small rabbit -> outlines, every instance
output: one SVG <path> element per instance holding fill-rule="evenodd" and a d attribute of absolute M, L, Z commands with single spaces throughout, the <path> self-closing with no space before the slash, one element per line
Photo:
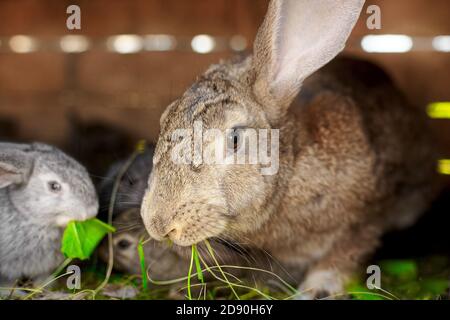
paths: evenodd
<path fill-rule="evenodd" d="M 212 65 L 183 96 L 168 107 L 161 117 L 161 129 L 153 161 L 153 170 L 140 212 L 147 230 L 155 240 L 171 239 L 178 247 L 186 247 L 210 238 L 220 238 L 248 245 L 267 252 L 285 264 L 306 272 L 300 280 L 301 299 L 343 294 L 345 283 L 352 274 L 376 248 L 380 237 L 387 229 L 410 225 L 434 197 L 435 154 L 424 116 L 411 108 L 383 71 L 368 63 L 338 59 L 318 72 L 343 49 L 364 5 L 364 0 L 273 0 L 255 41 L 253 56 Z M 278 171 L 274 174 L 262 174 L 263 163 L 249 164 L 211 164 L 200 161 L 180 162 L 173 155 L 188 149 L 185 159 L 189 159 L 192 148 L 189 139 L 200 121 L 204 128 L 216 128 L 225 133 L 217 144 L 203 138 L 197 148 L 204 155 L 229 144 L 231 150 L 240 152 L 249 129 L 279 129 L 279 152 Z M 178 129 L 185 129 L 188 135 L 180 140 Z"/>
<path fill-rule="evenodd" d="M 98 209 L 98 202 L 96 192 L 92 182 L 85 168 L 77 162 L 56 148 L 41 143 L 23 144 L 0 143 L 0 279 L 2 287 L 13 285 L 15 281 L 24 278 L 32 279 L 34 284 L 38 283 L 51 273 L 63 260 L 63 256 L 60 251 L 63 228 L 72 220 L 85 220 L 96 216 Z"/>
<path fill-rule="evenodd" d="M 116 196 L 116 200 L 114 206 L 113 216 L 133 208 L 140 208 L 145 191 L 147 189 L 149 176 L 152 169 L 152 161 L 154 150 L 154 146 L 150 144 L 147 144 L 143 153 L 139 154 L 131 164 L 122 178 Z M 101 208 L 100 213 L 101 217 L 105 219 L 110 203 L 113 189 L 117 176 L 128 160 L 122 160 L 112 165 L 106 175 L 99 187 L 100 203 Z"/>
<path fill-rule="evenodd" d="M 114 268 L 119 271 L 131 274 L 141 274 L 141 266 L 137 248 L 140 240 L 148 238 L 140 214 L 139 208 L 137 209 L 129 209 L 117 215 L 113 223 L 117 230 L 113 235 Z M 146 264 L 149 268 L 149 275 L 156 280 L 169 280 L 179 278 L 187 275 L 190 261 L 187 257 L 181 256 L 175 251 L 171 249 L 169 243 L 161 243 L 154 240 L 149 240 L 144 245 L 144 249 Z M 105 240 L 99 248 L 99 256 L 107 263 L 109 255 L 108 241 Z"/>

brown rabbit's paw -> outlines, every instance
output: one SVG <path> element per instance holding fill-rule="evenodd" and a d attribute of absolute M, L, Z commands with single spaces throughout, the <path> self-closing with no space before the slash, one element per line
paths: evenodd
<path fill-rule="evenodd" d="M 309 273 L 302 284 L 299 289 L 299 294 L 295 298 L 298 300 L 315 300 L 334 299 L 338 299 L 345 298 L 345 293 L 342 279 L 341 275 L 337 272 L 333 270 L 319 270 L 317 271 L 313 271 Z"/>

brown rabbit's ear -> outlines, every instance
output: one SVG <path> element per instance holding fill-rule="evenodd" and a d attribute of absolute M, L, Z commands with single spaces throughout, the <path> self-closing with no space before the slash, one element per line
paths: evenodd
<path fill-rule="evenodd" d="M 268 12 L 262 25 L 259 30 L 254 46 L 253 69 L 256 73 L 254 91 L 261 103 L 270 106 L 276 105 L 278 110 L 271 110 L 279 114 L 287 110 L 292 101 L 298 93 L 301 85 L 304 80 L 335 57 L 343 48 L 362 10 L 365 0 L 271 0 Z"/>
<path fill-rule="evenodd" d="M 161 116 L 160 119 L 160 126 L 162 127 L 164 122 L 167 117 L 169 112 L 170 112 L 171 106 L 168 106 L 164 111 Z"/>

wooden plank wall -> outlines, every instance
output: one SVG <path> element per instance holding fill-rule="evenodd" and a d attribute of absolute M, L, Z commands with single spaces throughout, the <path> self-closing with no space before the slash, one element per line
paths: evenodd
<path fill-rule="evenodd" d="M 159 115 L 168 103 L 184 91 L 200 72 L 212 63 L 230 56 L 232 52 L 220 52 L 202 55 L 191 52 L 150 52 L 122 55 L 101 50 L 93 50 L 81 54 L 73 55 L 47 51 L 24 54 L 0 52 L 0 119 L 14 119 L 18 121 L 18 134 L 24 139 L 42 140 L 60 145 L 64 143 L 68 131 L 67 112 L 75 112 L 85 121 L 102 120 L 127 130 L 135 136 L 155 140 L 157 136 Z M 267 0 L 84 0 L 72 1 L 38 0 L 0 0 L 0 38 L 20 34 L 30 35 L 43 39 L 70 34 L 83 34 L 98 40 L 114 34 L 167 34 L 186 37 L 207 33 L 216 36 L 229 36 L 240 34 L 252 41 L 266 10 Z M 351 50 L 350 53 L 376 61 L 385 66 L 413 102 L 423 109 L 429 101 L 444 100 L 450 101 L 450 53 L 417 52 L 404 54 L 365 54 L 358 50 Z M 378 4 L 382 10 L 382 29 L 371 33 L 400 33 L 418 36 L 432 36 L 440 34 L 450 34 L 450 2 L 446 0 L 370 0 L 367 4 Z M 82 31 L 69 31 L 65 28 L 66 8 L 69 4 L 78 4 L 82 11 Z M 446 147 L 450 158 L 450 120 L 435 121 L 432 125 Z M 351 42 L 368 33 L 363 15 L 352 36 Z"/>

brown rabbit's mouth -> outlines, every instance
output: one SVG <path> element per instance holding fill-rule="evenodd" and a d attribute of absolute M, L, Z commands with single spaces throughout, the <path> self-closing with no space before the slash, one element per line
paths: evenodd
<path fill-rule="evenodd" d="M 196 202 L 197 203 L 182 204 L 173 210 L 173 214 L 166 214 L 161 210 L 151 210 L 148 214 L 143 213 L 143 218 L 145 226 L 150 236 L 157 241 L 162 241 L 169 240 L 178 246 L 185 247 L 200 243 L 205 240 L 216 237 L 221 237 L 228 228 L 230 217 L 226 216 L 226 211 L 222 206 L 207 204 Z"/>
<path fill-rule="evenodd" d="M 201 243 L 206 240 L 211 239 L 220 238 L 222 233 L 226 230 L 228 220 L 218 216 L 216 217 L 212 217 L 200 219 L 196 219 L 195 217 L 187 218 L 186 220 L 176 223 L 171 227 L 172 231 L 168 233 L 167 237 L 175 244 L 179 246 L 189 247 L 189 246 Z"/>

